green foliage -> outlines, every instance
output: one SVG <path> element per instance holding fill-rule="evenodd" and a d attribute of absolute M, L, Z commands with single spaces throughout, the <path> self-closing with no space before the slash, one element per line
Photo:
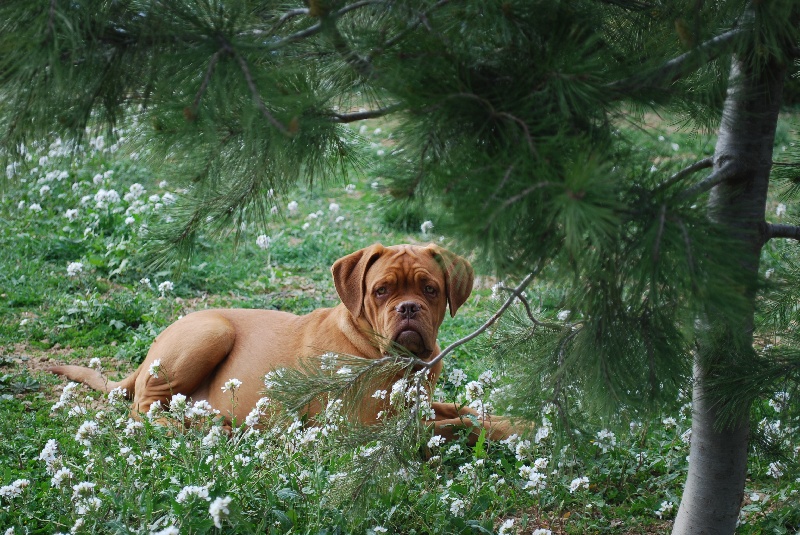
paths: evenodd
<path fill-rule="evenodd" d="M 58 343 L 139 361 L 147 339 L 187 307 L 168 298 L 203 299 L 210 292 L 224 306 L 266 306 L 303 312 L 336 299 L 328 281 L 310 296 L 290 293 L 291 283 L 318 283 L 322 276 L 303 273 L 388 234 L 385 238 L 404 242 L 407 234 L 456 236 L 482 271 L 513 278 L 537 270 L 548 277 L 527 294 L 528 302 L 541 305 L 530 316 L 520 308 L 496 328 L 484 354 L 498 355 L 518 386 L 518 408 L 533 416 L 545 400 L 557 405 L 567 429 L 599 414 L 632 409 L 653 415 L 670 408 L 688 383 L 694 358 L 728 418 L 741 418 L 776 392 L 796 392 L 797 251 L 766 241 L 769 222 L 795 221 L 797 141 L 790 128 L 779 126 L 775 140 L 783 159 L 773 170 L 768 212 L 749 215 L 735 205 L 723 219 L 701 207 L 717 203 L 692 163 L 709 156 L 726 95 L 738 95 L 730 78 L 732 54 L 755 80 L 792 62 L 800 39 L 797 2 L 504 1 L 418 2 L 175 2 L 83 0 L 37 5 L 15 0 L 0 5 L 0 128 L 9 195 L 3 199 L 0 258 L 3 262 L 0 334 L 44 349 Z M 352 204 L 373 230 L 359 235 L 355 216 L 341 221 L 318 187 L 358 183 Z M 365 116 L 384 116 L 392 135 L 380 138 L 349 126 Z M 664 143 L 653 133 L 656 114 L 683 130 L 666 132 Z M 102 168 L 106 150 L 129 150 L 129 157 Z M 454 523 L 453 530 L 490 529 L 481 521 Z M 752 100 L 781 98 L 777 89 L 744 95 Z M 266 253 L 252 243 L 263 232 L 273 239 Z M 180 263 L 184 276 L 172 287 L 170 267 Z M 220 257 L 214 239 L 239 248 Z M 717 154 L 714 172 L 721 172 L 731 156 Z M 538 312 L 551 317 L 561 309 L 567 320 L 537 320 Z M 37 145 L 55 132 L 68 141 Z M 464 349 L 456 358 L 470 362 L 474 349 Z M 742 167 L 769 163 L 765 153 Z M 619 491 L 607 500 L 627 500 L 632 493 Z M 757 130 L 753 140 L 768 140 L 773 133 Z M 753 248 L 765 250 L 760 271 Z M 145 179 L 151 169 L 167 184 Z M 480 321 L 468 320 L 454 329 L 459 332 Z M 45 169 L 60 157 L 60 169 Z"/>

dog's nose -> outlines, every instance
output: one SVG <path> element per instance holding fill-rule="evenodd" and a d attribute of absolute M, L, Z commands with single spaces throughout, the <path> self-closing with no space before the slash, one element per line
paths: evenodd
<path fill-rule="evenodd" d="M 420 310 L 420 306 L 417 302 L 407 301 L 401 303 L 395 307 L 396 312 L 402 317 L 406 319 L 412 319 Z"/>

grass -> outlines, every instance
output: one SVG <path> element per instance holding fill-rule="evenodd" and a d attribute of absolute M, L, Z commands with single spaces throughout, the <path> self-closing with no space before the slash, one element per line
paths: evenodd
<path fill-rule="evenodd" d="M 336 258 L 377 241 L 386 244 L 440 240 L 435 227 L 430 235 L 420 233 L 421 223 L 436 216 L 390 203 L 380 178 L 365 176 L 332 181 L 324 187 L 300 188 L 279 202 L 283 211 L 262 228 L 249 224 L 239 240 L 203 238 L 182 273 L 149 271 L 142 251 L 147 228 L 164 222 L 179 188 L 164 183 L 131 154 L 89 147 L 72 160 L 63 143 L 52 140 L 30 148 L 28 168 L 21 166 L 0 207 L 0 527 L 19 533 L 204 533 L 209 532 L 332 533 L 669 533 L 686 475 L 690 400 L 679 413 L 641 420 L 624 411 L 613 421 L 594 420 L 567 442 L 559 437 L 546 411 L 536 422 L 538 435 L 507 443 L 486 443 L 472 449 L 463 443 L 428 444 L 428 435 L 403 444 L 408 455 L 399 460 L 375 437 L 354 446 L 334 405 L 321 422 L 268 421 L 260 432 L 243 425 L 230 439 L 220 439 L 211 416 L 196 416 L 197 424 L 187 431 L 177 423 L 184 408 L 175 406 L 166 426 L 128 420 L 127 405 L 81 388 L 73 389 L 42 369 L 54 362 L 88 363 L 98 357 L 108 376 L 126 375 L 143 357 L 156 334 L 183 314 L 207 307 L 269 308 L 302 314 L 338 302 L 328 269 Z M 797 449 L 793 458 L 752 457 L 740 532 L 745 533 L 793 533 L 799 527 Z M 495 364 L 484 343 L 461 346 L 446 363 L 447 370 L 464 369 L 468 379 L 441 381 L 441 396 L 475 402 L 475 380 L 485 388 L 480 400 L 503 412 L 503 378 L 496 386 L 481 373 Z M 483 273 L 470 300 L 440 331 L 442 347 L 478 327 L 500 304 L 490 291 L 495 279 Z M 708 155 L 714 140 L 664 129 L 661 135 L 642 136 L 642 148 L 658 154 L 653 166 L 676 165 L 677 159 Z M 528 293 L 538 315 L 554 321 L 559 312 L 559 289 L 542 280 Z M 386 137 L 365 129 L 364 158 L 376 161 Z M 779 402 L 762 408 L 766 428 L 782 420 Z M 775 432 L 799 449 L 786 421 Z M 354 503 L 352 485 L 363 480 L 368 488 Z M 272 237 L 268 249 L 259 248 L 255 239 L 263 233 Z M 63 398 L 65 408 L 51 410 Z"/>

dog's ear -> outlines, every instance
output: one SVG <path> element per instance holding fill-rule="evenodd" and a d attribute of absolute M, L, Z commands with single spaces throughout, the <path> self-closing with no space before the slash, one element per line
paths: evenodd
<path fill-rule="evenodd" d="M 341 300 L 354 317 L 358 318 L 361 314 L 365 290 L 365 277 L 368 269 L 380 256 L 386 249 L 379 243 L 350 254 L 336 261 L 331 269 L 336 290 Z"/>
<path fill-rule="evenodd" d="M 446 293 L 448 300 L 450 313 L 451 317 L 455 316 L 456 312 L 466 301 L 471 293 L 474 280 L 474 271 L 470 263 L 464 258 L 434 244 L 427 246 L 432 253 L 435 259 L 443 269 L 445 275 Z"/>

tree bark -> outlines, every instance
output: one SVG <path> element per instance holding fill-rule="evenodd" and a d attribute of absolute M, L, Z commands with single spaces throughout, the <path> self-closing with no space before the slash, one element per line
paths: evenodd
<path fill-rule="evenodd" d="M 707 534 L 733 534 L 738 521 L 747 470 L 749 419 L 746 415 L 721 429 L 718 425 L 719 407 L 710 398 L 705 381 L 726 363 L 752 351 L 754 316 L 759 260 L 764 238 L 764 219 L 775 132 L 786 70 L 786 65 L 770 62 L 758 69 L 741 57 L 734 57 L 714 159 L 715 172 L 725 166 L 730 168 L 724 180 L 711 190 L 708 206 L 709 218 L 726 227 L 736 242 L 745 300 L 747 304 L 734 319 L 706 318 L 706 326 L 715 334 L 703 339 L 705 347 L 700 346 L 694 369 L 692 433 L 688 476 L 672 535 Z"/>

